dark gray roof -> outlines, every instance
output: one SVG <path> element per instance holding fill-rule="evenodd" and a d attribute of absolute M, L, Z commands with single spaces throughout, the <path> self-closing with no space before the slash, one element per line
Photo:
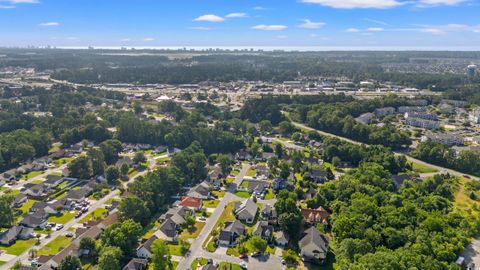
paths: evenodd
<path fill-rule="evenodd" d="M 152 235 L 146 242 L 139 247 L 140 248 L 144 247 L 146 249 L 149 251 L 151 251 L 151 247 L 153 244 L 158 238 L 154 235 Z"/>
<path fill-rule="evenodd" d="M 170 218 L 168 218 L 162 223 L 159 229 L 161 231 L 167 236 L 172 238 L 175 236 L 177 228 L 177 223 L 176 223 Z"/>
<path fill-rule="evenodd" d="M 249 198 L 247 200 L 236 207 L 235 213 L 237 214 L 241 212 L 246 211 L 251 215 L 252 215 L 254 218 L 258 210 L 258 208 L 256 204 L 253 200 Z"/>
<path fill-rule="evenodd" d="M 315 227 L 310 227 L 309 229 L 305 230 L 303 236 L 299 242 L 299 247 L 302 248 L 312 243 L 318 247 L 320 251 L 327 252 L 328 248 L 329 241 L 324 234 L 320 233 Z"/>
<path fill-rule="evenodd" d="M 226 222 L 225 224 L 225 228 L 221 231 L 224 232 L 235 233 L 239 235 L 241 235 L 245 234 L 245 227 L 240 221 L 236 220 L 232 222 Z"/>
<path fill-rule="evenodd" d="M 23 227 L 18 226 L 14 226 L 10 228 L 5 232 L 1 234 L 0 235 L 0 241 L 9 242 L 16 240 L 18 234 L 21 232 L 22 228 Z"/>
<path fill-rule="evenodd" d="M 122 269 L 125 270 L 142 270 L 147 268 L 147 266 L 148 260 L 144 259 L 136 258 L 134 258 L 129 261 L 129 263 Z"/>

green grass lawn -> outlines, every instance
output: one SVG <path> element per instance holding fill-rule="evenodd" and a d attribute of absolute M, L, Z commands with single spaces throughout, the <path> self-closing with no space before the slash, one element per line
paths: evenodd
<path fill-rule="evenodd" d="M 250 198 L 250 194 L 249 192 L 241 191 L 237 191 L 239 192 L 235 192 L 235 194 L 237 197 L 244 198 Z"/>
<path fill-rule="evenodd" d="M 269 188 L 267 191 L 267 194 L 265 196 L 265 200 L 268 200 L 276 198 L 275 197 L 275 193 L 274 195 L 273 189 Z"/>
<path fill-rule="evenodd" d="M 53 161 L 54 164 L 58 166 L 65 164 L 67 164 L 71 162 L 75 158 L 71 157 L 63 157 L 65 158 L 61 158 Z"/>
<path fill-rule="evenodd" d="M 240 265 L 232 263 L 224 262 L 220 262 L 218 268 L 220 270 L 241 270 L 243 269 Z"/>
<path fill-rule="evenodd" d="M 22 175 L 20 178 L 20 179 L 25 180 L 27 180 L 42 174 L 45 172 L 43 171 L 33 171 L 27 174 Z"/>
<path fill-rule="evenodd" d="M 412 168 L 414 172 L 421 173 L 433 173 L 438 172 L 438 170 L 432 167 L 422 164 L 414 162 L 412 162 Z"/>
<path fill-rule="evenodd" d="M 76 215 L 77 211 L 65 211 L 58 215 L 50 216 L 48 219 L 49 222 L 64 224 L 70 221 Z"/>
<path fill-rule="evenodd" d="M 196 270 L 198 265 L 200 264 L 202 266 L 206 265 L 208 263 L 208 259 L 204 258 L 194 258 L 196 259 L 192 262 L 191 266 L 191 270 Z"/>
<path fill-rule="evenodd" d="M 200 233 L 205 225 L 205 223 L 203 222 L 199 222 L 197 221 L 194 226 L 194 227 L 187 229 L 186 229 L 181 233 L 180 237 L 191 238 L 197 238 Z"/>
<path fill-rule="evenodd" d="M 7 247 L 5 246 L 0 246 L 0 249 L 5 251 L 8 254 L 15 255 L 19 255 L 23 253 L 26 250 L 34 246 L 37 241 L 37 239 L 30 239 L 28 240 L 17 240 L 15 244 L 12 245 Z"/>
<path fill-rule="evenodd" d="M 49 152 L 53 152 L 59 150 L 61 146 L 61 143 L 55 143 L 57 144 L 53 144 L 51 148 L 50 147 Z"/>
<path fill-rule="evenodd" d="M 5 261 L 0 261 L 0 266 L 6 263 Z"/>
<path fill-rule="evenodd" d="M 35 180 L 30 182 L 30 183 L 35 185 L 40 184 L 44 182 L 44 180 L 42 180 L 38 179 L 40 180 Z"/>
<path fill-rule="evenodd" d="M 94 211 L 87 215 L 83 217 L 80 221 L 80 223 L 86 222 L 92 219 L 100 218 L 104 218 L 106 213 L 108 212 L 106 209 L 102 208 L 98 208 L 94 210 Z"/>
<path fill-rule="evenodd" d="M 212 191 L 212 194 L 218 197 L 219 198 L 225 197 L 224 196 L 226 192 L 227 191 L 221 190 L 217 191 Z"/>
<path fill-rule="evenodd" d="M 34 203 L 39 202 L 36 200 L 31 199 L 27 200 L 20 208 L 17 208 L 22 212 L 22 216 L 23 215 L 27 214 L 29 210 Z"/>
<path fill-rule="evenodd" d="M 246 189 L 248 189 L 249 181 L 245 180 L 241 182 L 240 186 Z"/>
<path fill-rule="evenodd" d="M 256 170 L 252 168 L 251 168 L 247 171 L 246 176 L 251 177 L 255 176 L 256 172 Z"/>
<path fill-rule="evenodd" d="M 72 242 L 72 238 L 71 238 L 64 236 L 58 236 L 53 240 L 46 245 L 39 249 L 37 253 L 38 256 L 43 255 L 52 255 L 56 254 L 61 250 L 65 248 Z"/>
<path fill-rule="evenodd" d="M 175 256 L 183 256 L 183 254 L 181 252 L 181 245 L 177 244 L 169 244 L 167 245 L 169 249 L 169 254 Z"/>
<path fill-rule="evenodd" d="M 210 200 L 206 201 L 207 200 L 203 201 L 203 207 L 208 208 L 216 208 L 218 205 L 220 201 L 218 200 Z"/>

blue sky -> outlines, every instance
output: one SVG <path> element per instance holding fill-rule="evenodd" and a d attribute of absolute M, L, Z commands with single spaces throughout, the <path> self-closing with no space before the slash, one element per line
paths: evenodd
<path fill-rule="evenodd" d="M 219 47 L 224 46 L 307 47 L 352 47 L 415 48 L 438 47 L 446 48 L 475 47 L 480 48 L 480 0 L 474 0 L 204 0 L 0 0 L 0 46 L 50 45 L 55 46 L 130 46 L 165 47 L 184 46 L 191 47 L 206 46 Z"/>

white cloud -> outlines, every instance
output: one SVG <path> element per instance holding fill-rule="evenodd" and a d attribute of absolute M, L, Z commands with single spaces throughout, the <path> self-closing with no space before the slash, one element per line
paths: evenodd
<path fill-rule="evenodd" d="M 349 28 L 345 30 L 345 32 L 352 33 L 356 33 L 360 32 L 360 30 L 356 28 Z"/>
<path fill-rule="evenodd" d="M 122 42 L 128 42 L 132 40 L 129 38 L 125 38 L 120 40 Z"/>
<path fill-rule="evenodd" d="M 371 27 L 366 29 L 369 31 L 378 31 L 376 32 L 380 31 L 384 31 L 386 29 L 379 27 Z"/>
<path fill-rule="evenodd" d="M 16 6 L 10 5 L 0 5 L 0 9 L 14 9 L 15 7 Z"/>
<path fill-rule="evenodd" d="M 480 26 L 478 26 L 474 28 L 473 31 L 473 32 L 478 33 L 480 33 Z"/>
<path fill-rule="evenodd" d="M 456 5 L 467 1 L 465 0 L 420 0 L 419 3 L 420 6 L 430 6 L 447 5 Z"/>
<path fill-rule="evenodd" d="M 317 34 L 310 34 L 309 36 L 312 38 L 314 38 L 318 36 Z"/>
<path fill-rule="evenodd" d="M 211 28 L 207 27 L 191 27 L 188 29 L 195 30 L 201 30 L 206 31 L 207 30 L 211 30 Z"/>
<path fill-rule="evenodd" d="M 40 2 L 37 0 L 1 0 L 0 2 L 7 2 L 13 4 L 35 4 Z"/>
<path fill-rule="evenodd" d="M 155 39 L 150 37 L 146 37 L 148 38 L 144 38 L 143 41 L 148 42 L 155 41 Z"/>
<path fill-rule="evenodd" d="M 419 31 L 423 33 L 426 33 L 434 35 L 444 35 L 448 33 L 444 30 L 439 28 L 424 28 L 419 30 Z"/>
<path fill-rule="evenodd" d="M 199 21 L 216 22 L 223 22 L 225 19 L 219 16 L 211 14 L 207 14 L 198 17 L 193 20 L 195 21 Z"/>
<path fill-rule="evenodd" d="M 463 29 L 467 28 L 467 25 L 461 24 L 447 24 L 446 27 L 452 29 Z"/>
<path fill-rule="evenodd" d="M 225 17 L 228 18 L 243 18 L 247 17 L 247 14 L 246 13 L 242 13 L 238 12 L 240 13 L 231 13 L 226 15 Z"/>
<path fill-rule="evenodd" d="M 336 8 L 350 9 L 357 8 L 370 8 L 383 9 L 396 7 L 402 5 L 403 3 L 396 0 L 301 0 L 305 3 L 317 4 L 329 7 Z"/>
<path fill-rule="evenodd" d="M 310 20 L 306 19 L 305 18 L 304 23 L 303 23 L 299 25 L 300 28 L 313 29 L 318 29 L 324 26 L 326 24 L 323 22 L 314 22 Z"/>
<path fill-rule="evenodd" d="M 40 23 L 39 26 L 46 27 L 56 27 L 60 25 L 58 22 L 46 22 L 44 23 Z"/>
<path fill-rule="evenodd" d="M 284 35 L 279 35 L 275 37 L 278 39 L 285 39 L 289 37 L 285 35 Z"/>
<path fill-rule="evenodd" d="M 265 10 L 267 9 L 261 6 L 256 6 L 252 9 L 257 10 Z"/>
<path fill-rule="evenodd" d="M 258 30 L 271 31 L 279 31 L 287 29 L 287 26 L 283 25 L 258 25 L 251 28 Z"/>

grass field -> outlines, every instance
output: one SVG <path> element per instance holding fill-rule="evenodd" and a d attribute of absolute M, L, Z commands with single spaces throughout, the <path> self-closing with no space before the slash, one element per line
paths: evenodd
<path fill-rule="evenodd" d="M 221 215 L 212 230 L 213 231 L 218 230 L 225 222 L 230 221 L 234 221 L 235 219 L 235 215 L 234 217 L 233 211 L 236 202 L 229 202 L 231 203 L 227 204 Z M 212 240 L 212 238 L 208 238 L 203 244 L 204 248 L 205 248 L 210 252 L 214 252 L 215 250 L 214 243 L 210 240 Z"/>
<path fill-rule="evenodd" d="M 240 265 L 232 263 L 224 262 L 220 262 L 218 268 L 220 270 L 241 270 L 243 269 Z"/>
<path fill-rule="evenodd" d="M 218 191 L 212 191 L 212 194 L 218 197 L 219 198 L 225 197 L 224 196 L 226 192 L 227 191 L 220 190 Z"/>
<path fill-rule="evenodd" d="M 36 200 L 31 199 L 27 200 L 20 208 L 18 208 L 21 212 L 22 210 L 22 215 L 23 215 L 27 214 L 32 205 L 36 202 L 39 202 Z"/>
<path fill-rule="evenodd" d="M 175 256 L 182 256 L 185 255 L 181 253 L 181 245 L 179 244 L 168 244 L 167 246 L 169 249 L 169 254 Z M 188 246 L 190 245 L 188 244 L 187 244 Z"/>
<path fill-rule="evenodd" d="M 421 173 L 433 173 L 438 172 L 438 170 L 432 167 L 422 164 L 414 162 L 412 162 L 412 168 L 414 172 Z"/>
<path fill-rule="evenodd" d="M 274 195 L 273 189 L 269 188 L 267 191 L 267 194 L 265 196 L 265 200 L 268 200 L 276 198 L 275 197 L 275 193 Z"/>
<path fill-rule="evenodd" d="M 43 171 L 33 171 L 27 174 L 22 175 L 20 178 L 20 179 L 25 180 L 27 180 L 42 174 L 45 172 Z"/>
<path fill-rule="evenodd" d="M 4 250 L 7 254 L 15 255 L 19 255 L 23 253 L 26 250 L 34 246 L 37 241 L 37 239 L 31 239 L 27 240 L 17 240 L 16 243 L 8 247 L 2 246 L 0 246 L 0 250 Z"/>
<path fill-rule="evenodd" d="M 50 216 L 48 219 L 49 222 L 64 224 L 70 221 L 76 215 L 77 211 L 65 211 L 58 215 Z"/>
<path fill-rule="evenodd" d="M 197 221 L 192 229 L 186 229 L 181 233 L 180 237 L 190 238 L 194 238 L 198 237 L 198 236 L 205 225 L 205 223 L 203 222 L 199 222 Z"/>
<path fill-rule="evenodd" d="M 251 177 L 255 176 L 256 172 L 256 170 L 251 168 L 247 171 L 246 176 Z"/>
<path fill-rule="evenodd" d="M 191 266 L 191 270 L 196 270 L 198 265 L 200 264 L 202 266 L 206 265 L 208 261 L 206 258 L 197 258 L 192 262 Z"/>
<path fill-rule="evenodd" d="M 250 198 L 250 193 L 248 192 L 242 191 L 238 191 L 240 192 L 235 192 L 235 194 L 237 197 L 244 198 Z"/>
<path fill-rule="evenodd" d="M 210 200 L 206 201 L 207 200 L 203 201 L 203 207 L 208 208 L 216 208 L 218 206 L 219 202 L 219 200 Z"/>
<path fill-rule="evenodd" d="M 43 255 L 52 255 L 56 254 L 61 250 L 68 246 L 72 241 L 72 238 L 71 238 L 64 236 L 58 236 L 53 240 L 49 243 L 38 250 L 37 254 L 38 256 Z"/>
<path fill-rule="evenodd" d="M 83 217 L 80 221 L 80 223 L 86 222 L 90 220 L 91 219 L 99 218 L 103 218 L 105 214 L 105 213 L 109 212 L 105 209 L 103 208 L 98 208 L 94 210 L 94 211 L 87 215 Z"/>
<path fill-rule="evenodd" d="M 53 161 L 54 164 L 58 166 L 65 164 L 67 164 L 71 162 L 74 158 L 72 157 L 63 157 L 65 158 L 61 158 Z"/>

